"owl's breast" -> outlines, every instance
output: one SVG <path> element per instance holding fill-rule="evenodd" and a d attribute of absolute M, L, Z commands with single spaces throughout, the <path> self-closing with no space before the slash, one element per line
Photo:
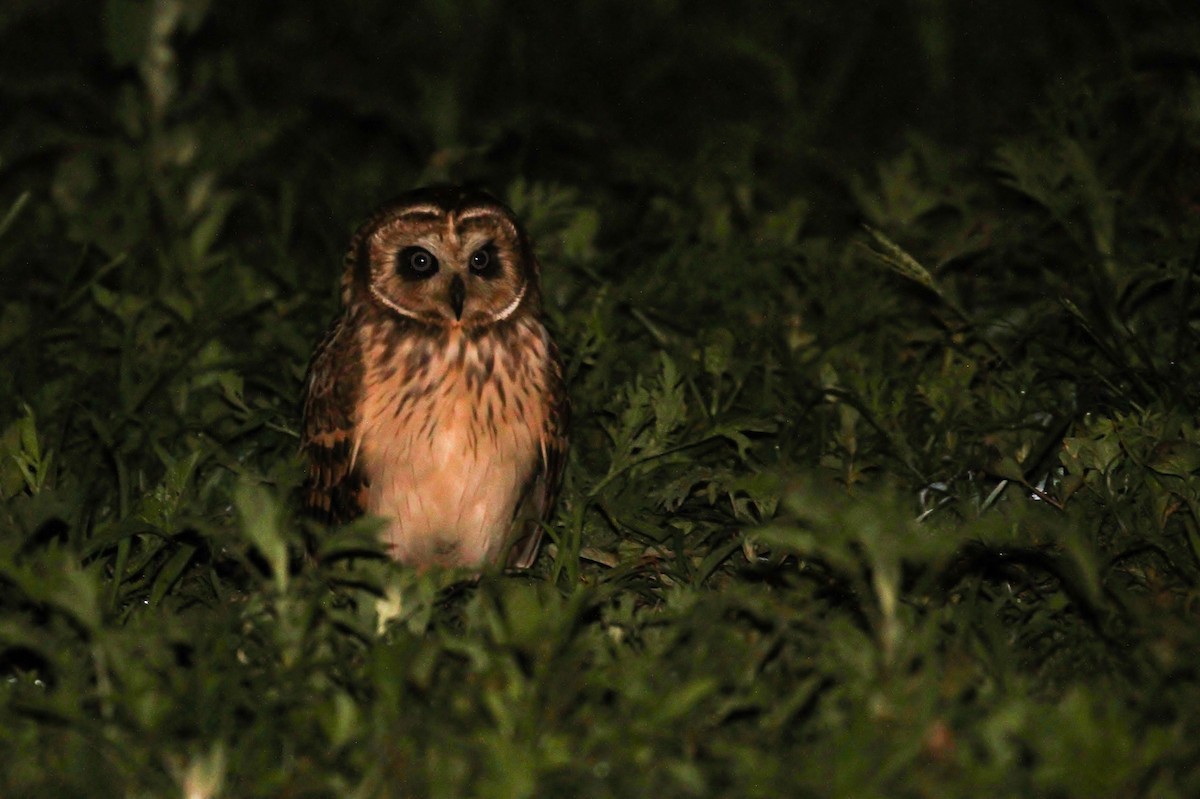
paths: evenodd
<path fill-rule="evenodd" d="M 548 355 L 539 336 L 498 339 L 487 335 L 473 339 L 453 330 L 446 337 L 419 337 L 370 353 L 358 415 L 358 457 L 367 480 L 367 512 L 391 519 L 384 535 L 394 557 L 408 563 L 475 566 L 496 560 L 509 541 L 515 511 L 540 463 L 541 437 L 548 410 L 541 367 Z"/>

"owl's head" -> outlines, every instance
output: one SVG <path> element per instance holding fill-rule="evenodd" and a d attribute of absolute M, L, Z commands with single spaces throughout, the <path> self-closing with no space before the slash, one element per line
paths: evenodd
<path fill-rule="evenodd" d="M 510 209 L 486 192 L 455 187 L 434 187 L 411 191 L 382 206 L 355 234 L 347 258 L 343 289 L 343 302 L 366 302 L 406 318 L 431 326 L 471 328 L 484 327 L 539 307 L 538 266 L 527 237 Z"/>

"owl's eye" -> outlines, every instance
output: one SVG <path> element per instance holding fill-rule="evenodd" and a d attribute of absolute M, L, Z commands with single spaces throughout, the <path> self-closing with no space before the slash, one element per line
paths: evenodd
<path fill-rule="evenodd" d="M 430 277 L 438 271 L 438 260 L 424 248 L 412 246 L 401 251 L 397 260 L 397 268 L 403 278 L 410 280 L 420 280 Z"/>
<path fill-rule="evenodd" d="M 475 274 L 482 277 L 491 277 L 496 273 L 499 267 L 499 260 L 496 254 L 494 245 L 490 243 L 472 253 L 469 260 L 471 271 Z"/>

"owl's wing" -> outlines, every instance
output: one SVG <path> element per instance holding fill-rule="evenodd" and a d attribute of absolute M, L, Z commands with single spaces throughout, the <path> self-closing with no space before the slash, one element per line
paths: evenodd
<path fill-rule="evenodd" d="M 361 515 L 364 509 L 365 478 L 355 463 L 355 411 L 362 380 L 362 359 L 350 326 L 343 317 L 335 324 L 315 351 L 306 374 L 301 437 L 301 451 L 308 463 L 308 478 L 304 487 L 303 501 L 309 511 L 326 521 L 340 523 Z"/>
<path fill-rule="evenodd" d="M 526 489 L 525 499 L 518 509 L 517 524 L 524 528 L 509 552 L 508 563 L 509 568 L 525 569 L 533 565 L 543 533 L 542 523 L 548 520 L 560 492 L 567 453 L 570 406 L 559 353 L 552 340 L 547 337 L 548 357 L 547 387 L 548 405 L 541 437 L 541 453 L 540 462 Z"/>

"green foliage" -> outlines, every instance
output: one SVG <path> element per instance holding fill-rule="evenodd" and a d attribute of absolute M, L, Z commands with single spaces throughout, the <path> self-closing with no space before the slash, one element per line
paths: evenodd
<path fill-rule="evenodd" d="M 0 505 L 0 796 L 902 796 L 1195 796 L 1200 789 L 1197 591 L 1200 584 L 1200 309 L 1196 169 L 1200 164 L 1200 26 L 1189 8 L 970 4 L 866 1 L 848 28 L 843 3 L 786 4 L 758 17 L 719 3 L 360 3 L 352 15 L 339 6 L 114 1 L 10 4 L 0 19 Z M 436 180 L 480 182 L 503 195 L 530 227 L 543 265 L 547 316 L 565 355 L 574 419 L 565 490 L 541 557 L 528 575 L 415 572 L 389 562 L 377 541 L 378 519 L 329 530 L 298 513 L 297 407 L 305 361 L 335 309 L 340 252 L 355 222 L 387 195 Z"/>

